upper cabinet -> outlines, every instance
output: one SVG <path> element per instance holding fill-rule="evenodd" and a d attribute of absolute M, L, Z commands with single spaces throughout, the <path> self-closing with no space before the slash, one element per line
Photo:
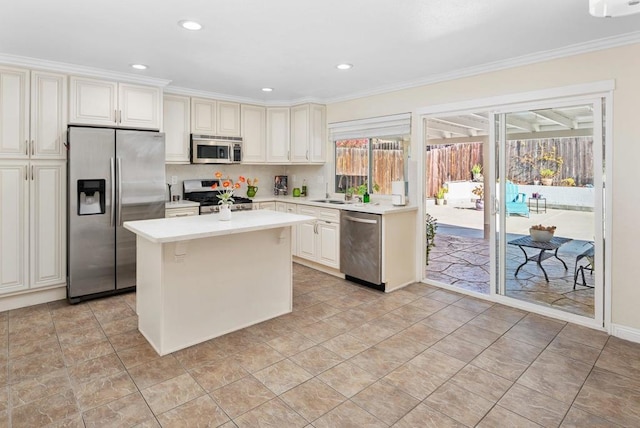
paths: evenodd
<path fill-rule="evenodd" d="M 190 98 L 183 96 L 165 94 L 163 101 L 163 125 L 165 136 L 166 162 L 171 163 L 188 164 L 190 161 L 189 157 L 190 153 Z"/>
<path fill-rule="evenodd" d="M 290 147 L 290 108 L 286 107 L 266 107 L 267 123 L 267 141 L 266 150 L 267 154 L 266 159 L 267 163 L 290 163 L 289 155 Z"/>
<path fill-rule="evenodd" d="M 302 105 L 291 107 L 291 163 L 321 163 L 325 162 L 326 144 L 326 107 L 318 104 L 304 104 Z"/>
<path fill-rule="evenodd" d="M 242 154 L 242 163 L 264 163 L 266 160 L 266 108 L 261 106 L 247 105 L 243 104 L 241 107 L 241 135 L 243 139 Z"/>
<path fill-rule="evenodd" d="M 195 98 L 191 98 L 191 131 L 193 134 L 217 136 L 223 136 L 238 137 L 241 135 L 240 120 L 240 103 L 218 101 L 209 99 Z"/>
<path fill-rule="evenodd" d="M 160 129 L 161 113 L 161 102 L 162 92 L 159 88 L 113 82 L 72 76 L 70 80 L 70 115 L 69 122 L 73 124 L 80 124 L 129 127 L 144 129 Z"/>
<path fill-rule="evenodd" d="M 0 68 L 0 158 L 25 159 L 65 159 L 64 147 L 66 128 L 66 76 L 58 74 L 9 68 Z"/>

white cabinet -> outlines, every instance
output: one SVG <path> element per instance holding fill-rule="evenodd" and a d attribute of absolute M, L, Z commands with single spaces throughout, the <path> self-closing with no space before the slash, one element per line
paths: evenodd
<path fill-rule="evenodd" d="M 241 104 L 241 124 L 243 143 L 242 163 L 264 163 L 266 160 L 266 108 L 261 106 L 249 105 Z"/>
<path fill-rule="evenodd" d="M 66 218 L 66 162 L 53 160 L 17 161 L 3 161 L 0 165 L 0 205 L 3 211 L 0 219 L 0 293 L 4 294 L 24 290 L 63 284 L 66 276 L 65 268 L 66 264 L 65 250 L 66 238 L 65 226 Z"/>
<path fill-rule="evenodd" d="M 289 163 L 290 137 L 290 109 L 287 107 L 269 107 L 266 109 L 267 119 L 267 146 L 266 161 L 269 163 Z"/>
<path fill-rule="evenodd" d="M 183 96 L 165 94 L 163 100 L 163 125 L 165 136 L 166 162 L 174 164 L 189 164 L 190 146 L 190 98 Z"/>
<path fill-rule="evenodd" d="M 191 133 L 200 135 L 219 136 L 227 136 L 238 137 L 241 135 L 240 120 L 240 103 L 217 101 L 211 99 L 191 98 Z"/>
<path fill-rule="evenodd" d="M 161 111 L 161 100 L 162 92 L 159 88 L 113 82 L 72 76 L 70 80 L 70 97 L 69 122 L 75 124 L 81 124 L 128 127 L 146 129 L 160 129 Z"/>
<path fill-rule="evenodd" d="M 304 104 L 291 108 L 291 125 L 290 129 L 291 145 L 291 163 L 321 163 L 325 162 L 326 144 L 326 107 L 318 104 Z"/>
<path fill-rule="evenodd" d="M 298 205 L 298 213 L 302 215 L 314 216 L 317 219 L 297 225 L 297 256 L 306 259 L 334 268 L 339 268 L 340 235 L 339 210 L 335 209 L 323 208 L 302 205 Z"/>
<path fill-rule="evenodd" d="M 17 69 L 0 68 L 0 158 L 25 159 L 65 159 L 64 147 L 66 128 L 66 76 L 58 74 Z"/>
<path fill-rule="evenodd" d="M 179 207 L 175 208 L 165 208 L 165 218 L 182 217 L 191 216 L 195 216 L 199 215 L 199 207 Z"/>
<path fill-rule="evenodd" d="M 266 202 L 254 203 L 252 209 L 256 210 L 267 209 L 272 210 L 276 210 L 276 203 L 272 201 L 268 202 Z"/>

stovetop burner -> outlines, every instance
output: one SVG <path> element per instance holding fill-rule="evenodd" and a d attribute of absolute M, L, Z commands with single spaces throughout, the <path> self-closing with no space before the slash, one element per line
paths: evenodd
<path fill-rule="evenodd" d="M 199 202 L 201 207 L 200 212 L 202 215 L 203 213 L 218 212 L 219 200 L 218 195 L 224 192 L 218 189 L 214 190 L 210 187 L 215 183 L 220 184 L 219 180 L 210 180 L 187 180 L 183 181 L 183 189 L 184 199 L 195 202 Z M 252 209 L 252 200 L 245 197 L 233 195 L 234 203 L 231 210 L 248 210 Z"/>

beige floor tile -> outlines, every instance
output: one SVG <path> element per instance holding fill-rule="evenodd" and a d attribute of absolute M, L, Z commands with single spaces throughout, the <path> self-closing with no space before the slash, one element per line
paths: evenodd
<path fill-rule="evenodd" d="M 321 345 L 345 359 L 350 358 L 369 348 L 369 346 L 349 334 L 342 334 L 322 343 L 324 344 Z"/>
<path fill-rule="evenodd" d="M 560 427 L 565 428 L 581 428 L 585 427 L 594 428 L 603 428 L 622 427 L 618 425 L 604 419 L 591 414 L 574 406 L 572 406 L 567 413 Z"/>
<path fill-rule="evenodd" d="M 133 426 L 153 417 L 153 414 L 147 405 L 140 393 L 136 392 L 101 406 L 94 408 L 83 413 L 83 419 L 87 428 L 111 426 Z"/>
<path fill-rule="evenodd" d="M 53 319 L 56 331 L 59 333 L 72 331 L 81 326 L 85 327 L 90 325 L 97 326 L 97 320 L 92 312 L 84 310 L 77 312 L 53 315 Z"/>
<path fill-rule="evenodd" d="M 305 370 L 288 359 L 279 362 L 255 373 L 253 375 L 268 388 L 276 394 L 279 395 L 296 386 L 308 380 L 313 376 Z"/>
<path fill-rule="evenodd" d="M 433 349 L 431 347 L 408 362 L 423 370 L 426 375 L 440 378 L 446 380 L 454 375 L 465 366 L 465 362 L 456 358 Z"/>
<path fill-rule="evenodd" d="M 275 398 L 244 414 L 235 420 L 236 424 L 239 428 L 250 428 L 254 427 L 269 428 L 278 428 L 287 427 L 294 428 L 307 426 L 307 421 L 290 408 L 279 398 Z M 222 428 L 228 428 L 225 424 Z"/>
<path fill-rule="evenodd" d="M 465 389 L 491 401 L 497 402 L 512 385 L 513 382 L 472 365 L 467 365 L 450 380 L 455 384 Z"/>
<path fill-rule="evenodd" d="M 9 361 L 9 381 L 12 385 L 26 380 L 42 376 L 65 367 L 64 360 L 61 351 L 57 350 L 41 354 L 38 353 L 33 355 L 24 357 L 16 360 Z"/>
<path fill-rule="evenodd" d="M 158 415 L 205 394 L 205 392 L 188 373 L 165 381 L 142 390 L 142 394 L 154 414 Z"/>
<path fill-rule="evenodd" d="M 141 345 L 148 343 L 142 334 L 137 330 L 132 330 L 127 332 L 110 337 L 109 340 L 115 350 L 119 351 Z"/>
<path fill-rule="evenodd" d="M 447 290 L 441 289 L 429 294 L 429 298 L 449 304 L 453 303 L 463 298 L 465 295 L 457 293 Z"/>
<path fill-rule="evenodd" d="M 387 427 L 387 425 L 349 400 L 345 402 L 313 422 L 314 428 L 380 428 Z"/>
<path fill-rule="evenodd" d="M 297 354 L 317 344 L 298 332 L 292 332 L 290 334 L 273 339 L 267 342 L 267 344 L 286 357 Z"/>
<path fill-rule="evenodd" d="M 205 395 L 177 407 L 158 416 L 158 420 L 163 427 L 217 427 L 231 420 L 218 405 L 209 396 Z"/>
<path fill-rule="evenodd" d="M 242 367 L 241 363 L 234 358 L 228 358 L 217 362 L 204 365 L 190 371 L 192 376 L 205 391 L 210 392 L 250 375 L 250 373 Z"/>
<path fill-rule="evenodd" d="M 250 347 L 240 354 L 233 356 L 233 359 L 239 363 L 244 369 L 251 373 L 261 370 L 284 359 L 286 357 L 268 345 L 263 343 L 260 344 L 257 344 Z"/>
<path fill-rule="evenodd" d="M 290 357 L 291 360 L 311 374 L 315 376 L 337 365 L 344 361 L 345 359 L 320 345 L 317 345 Z"/>
<path fill-rule="evenodd" d="M 347 398 L 335 390 L 319 380 L 315 379 L 310 380 L 288 391 L 279 397 L 295 411 L 302 416 L 308 421 L 311 422 L 323 415 L 344 402 Z"/>
<path fill-rule="evenodd" d="M 403 418 L 393 425 L 393 428 L 464 428 L 464 425 L 422 403 L 406 414 Z"/>
<path fill-rule="evenodd" d="M 486 349 L 484 347 L 476 344 L 456 337 L 452 334 L 444 338 L 429 348 L 449 355 L 466 362 L 470 362 L 482 352 Z"/>
<path fill-rule="evenodd" d="M 501 399 L 498 403 L 501 406 L 540 425 L 547 427 L 558 427 L 570 406 L 568 404 L 537 392 L 533 390 L 517 384 L 514 384 Z"/>
<path fill-rule="evenodd" d="M 446 378 L 437 376 L 430 375 L 427 371 L 409 362 L 401 366 L 384 377 L 384 380 L 417 399 L 422 400 L 435 391 L 441 385 L 446 382 Z"/>
<path fill-rule="evenodd" d="M 16 407 L 44 398 L 60 393 L 63 390 L 67 390 L 71 388 L 69 377 L 65 369 L 59 369 L 48 374 L 21 382 L 11 386 L 11 395 L 12 405 Z"/>
<path fill-rule="evenodd" d="M 136 385 L 141 390 L 164 381 L 181 375 L 187 372 L 184 369 L 173 355 L 166 355 L 166 356 L 156 359 L 144 364 L 138 365 L 132 368 L 128 369 L 129 373 Z"/>
<path fill-rule="evenodd" d="M 574 324 L 568 323 L 558 334 L 559 337 L 565 337 L 575 342 L 576 342 L 599 349 L 603 349 L 609 337 L 609 335 L 605 332 L 585 327 Z"/>
<path fill-rule="evenodd" d="M 506 332 L 502 338 L 513 339 L 541 348 L 546 347 L 555 337 L 557 333 L 553 333 L 552 331 L 547 331 L 541 330 L 534 326 L 522 324 L 518 323 L 507 332 Z"/>
<path fill-rule="evenodd" d="M 385 423 L 391 426 L 417 405 L 419 401 L 392 385 L 384 381 L 379 381 L 359 393 L 351 399 L 354 403 Z"/>
<path fill-rule="evenodd" d="M 408 358 L 400 357 L 393 352 L 374 347 L 366 350 L 352 358 L 349 361 L 380 379 L 403 364 L 408 360 Z"/>
<path fill-rule="evenodd" d="M 587 345 L 582 344 L 571 339 L 570 337 L 558 335 L 550 344 L 546 349 L 571 358 L 575 360 L 586 364 L 593 365 L 600 355 L 601 350 Z"/>
<path fill-rule="evenodd" d="M 97 407 L 138 391 L 129 375 L 125 371 L 117 374 L 101 378 L 75 386 L 74 389 L 77 400 L 81 410 L 85 411 L 92 408 Z"/>
<path fill-rule="evenodd" d="M 439 330 L 447 334 L 451 333 L 460 327 L 465 324 L 465 322 L 454 319 L 447 316 L 438 312 L 419 322 L 426 326 L 433 329 Z"/>
<path fill-rule="evenodd" d="M 515 324 L 527 315 L 527 312 L 519 309 L 509 307 L 502 305 L 497 304 L 486 310 L 483 314 L 488 316 L 506 321 L 512 322 Z"/>
<path fill-rule="evenodd" d="M 77 414 L 73 414 L 62 420 L 57 421 L 51 424 L 47 425 L 47 428 L 86 428 L 85 424 L 80 413 Z"/>
<path fill-rule="evenodd" d="M 17 360 L 17 359 L 52 353 L 59 353 L 61 350 L 59 342 L 54 335 L 43 340 L 30 341 L 21 343 L 19 346 L 11 346 L 8 350 L 8 357 L 12 360 Z"/>
<path fill-rule="evenodd" d="M 481 428 L 491 428 L 503 426 L 507 427 L 530 428 L 537 428 L 541 426 L 523 417 L 500 406 L 494 406 L 491 410 L 476 427 Z"/>
<path fill-rule="evenodd" d="M 321 321 L 315 322 L 295 330 L 316 343 L 321 343 L 337 336 L 344 332 L 344 328 L 332 324 L 325 320 Z"/>
<path fill-rule="evenodd" d="M 451 334 L 450 337 L 467 341 L 486 348 L 495 342 L 500 336 L 500 334 L 491 331 L 477 326 L 471 325 L 467 323 Z"/>
<path fill-rule="evenodd" d="M 138 365 L 146 363 L 160 358 L 160 356 L 149 343 L 148 343 L 135 347 L 117 351 L 118 356 L 126 368 L 129 369 Z"/>
<path fill-rule="evenodd" d="M 631 342 L 617 338 L 611 337 L 608 341 L 596 363 L 596 367 L 603 369 L 625 376 L 640 380 L 640 344 Z"/>
<path fill-rule="evenodd" d="M 318 375 L 318 378 L 346 397 L 351 397 L 377 381 L 377 377 L 359 367 L 349 362 L 344 362 Z"/>
<path fill-rule="evenodd" d="M 66 365 L 69 366 L 75 365 L 82 362 L 109 354 L 114 353 L 115 352 L 112 346 L 108 340 L 105 338 L 100 341 L 71 346 L 63 349 L 62 351 Z"/>
<path fill-rule="evenodd" d="M 408 306 L 416 307 L 423 310 L 428 312 L 430 316 L 431 315 L 448 306 L 448 303 L 437 300 L 431 299 L 428 295 L 420 298 L 409 303 Z"/>
<path fill-rule="evenodd" d="M 16 428 L 24 427 L 29 428 L 43 426 L 63 420 L 70 416 L 78 413 L 79 411 L 75 398 L 71 390 L 67 390 L 52 396 L 41 399 L 22 406 L 17 407 L 12 410 L 12 426 Z"/>
<path fill-rule="evenodd" d="M 424 401 L 428 406 L 468 426 L 473 426 L 479 422 L 488 412 L 495 403 L 478 395 L 464 389 L 449 381 L 439 388 Z"/>
<path fill-rule="evenodd" d="M 217 403 L 231 418 L 235 418 L 250 410 L 255 408 L 277 396 L 272 391 L 267 388 L 259 381 L 252 376 L 247 376 L 235 382 L 220 388 L 210 393 L 211 396 Z"/>
<path fill-rule="evenodd" d="M 503 334 L 516 324 L 517 321 L 508 321 L 497 318 L 492 317 L 488 315 L 484 312 L 477 316 L 473 319 L 467 323 L 467 325 L 479 327 L 493 332 L 501 335 Z"/>
<path fill-rule="evenodd" d="M 210 342 L 205 342 L 176 352 L 172 354 L 176 357 L 179 362 L 188 370 L 192 369 L 205 364 L 220 360 L 227 355 L 215 346 L 215 345 Z"/>
<path fill-rule="evenodd" d="M 63 349 L 70 346 L 78 345 L 100 341 L 106 337 L 102 329 L 96 321 L 95 324 L 83 325 L 71 331 L 60 332 L 57 334 L 60 344 Z"/>
<path fill-rule="evenodd" d="M 447 335 L 446 333 L 429 327 L 421 323 L 417 323 L 409 327 L 399 334 L 412 340 L 423 344 L 427 346 L 431 346 Z"/>
<path fill-rule="evenodd" d="M 134 315 L 128 317 L 119 319 L 106 321 L 100 324 L 105 334 L 109 337 L 117 335 L 133 330 L 137 330 L 138 326 L 138 317 Z"/>
<path fill-rule="evenodd" d="M 120 372 L 124 371 L 124 367 L 115 353 L 114 353 L 83 362 L 68 368 L 68 371 L 72 384 L 80 384 L 104 377 L 116 374 Z"/>
<path fill-rule="evenodd" d="M 401 318 L 412 324 L 421 321 L 433 313 L 426 309 L 408 304 L 395 309 L 390 313 Z"/>

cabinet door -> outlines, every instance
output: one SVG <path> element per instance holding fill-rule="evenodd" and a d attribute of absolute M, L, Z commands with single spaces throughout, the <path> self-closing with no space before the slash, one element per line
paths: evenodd
<path fill-rule="evenodd" d="M 259 208 L 257 209 L 263 209 L 276 210 L 276 203 L 274 202 L 262 202 L 258 204 Z"/>
<path fill-rule="evenodd" d="M 195 216 L 199 215 L 199 209 L 196 207 L 191 207 L 187 208 L 167 208 L 165 211 L 165 218 L 182 217 L 191 216 Z"/>
<path fill-rule="evenodd" d="M 27 70 L 8 68 L 0 68 L 0 158 L 27 159 L 29 150 L 29 71 Z"/>
<path fill-rule="evenodd" d="M 158 88 L 119 83 L 118 88 L 118 122 L 120 126 L 142 129 L 149 129 L 160 130 L 162 90 Z"/>
<path fill-rule="evenodd" d="M 241 125 L 243 141 L 242 152 L 242 163 L 264 163 L 266 160 L 266 108 L 261 106 L 247 105 L 241 105 Z"/>
<path fill-rule="evenodd" d="M 32 159 L 65 159 L 64 144 L 66 140 L 67 116 L 67 92 L 66 75 L 33 71 L 31 77 L 31 100 L 30 153 Z"/>
<path fill-rule="evenodd" d="M 327 133 L 326 116 L 326 108 L 324 105 L 312 104 L 311 103 L 310 108 L 309 149 L 309 161 L 315 163 L 324 163 L 326 160 L 327 142 L 326 131 Z"/>
<path fill-rule="evenodd" d="M 28 288 L 28 206 L 29 202 L 28 195 L 28 161 L 4 161 L 0 166 L 0 293 L 8 293 Z"/>
<path fill-rule="evenodd" d="M 190 149 L 190 101 L 189 97 L 173 95 L 165 95 L 163 105 L 163 123 L 165 135 L 166 163 L 188 164 L 190 161 L 189 157 Z"/>
<path fill-rule="evenodd" d="M 191 98 L 191 133 L 202 135 L 215 135 L 217 131 L 216 126 L 216 101 L 212 100 L 196 98 Z"/>
<path fill-rule="evenodd" d="M 331 223 L 319 220 L 317 228 L 317 261 L 325 265 L 336 268 L 339 268 L 339 247 L 340 249 L 339 241 L 340 237 L 339 224 L 335 223 Z"/>
<path fill-rule="evenodd" d="M 291 127 L 290 131 L 291 145 L 291 162 L 296 163 L 305 163 L 309 162 L 309 141 L 310 119 L 309 115 L 310 111 L 308 103 L 307 105 L 296 106 L 291 108 Z"/>
<path fill-rule="evenodd" d="M 274 163 L 289 163 L 290 124 L 290 108 L 275 107 L 277 108 L 267 108 L 267 162 Z"/>
<path fill-rule="evenodd" d="M 240 103 L 217 101 L 217 135 L 224 136 L 240 137 L 241 133 L 240 107 Z"/>
<path fill-rule="evenodd" d="M 296 256 L 312 260 L 316 260 L 316 236 L 317 220 L 312 220 L 301 224 L 297 224 L 297 242 L 296 249 L 297 251 Z M 298 205 L 298 214 L 312 216 L 316 217 L 316 211 L 313 207 L 309 207 L 302 205 Z"/>
<path fill-rule="evenodd" d="M 65 230 L 66 218 L 66 161 L 32 161 L 30 167 L 30 267 L 30 288 L 35 288 L 64 283 L 66 279 L 66 234 Z"/>
<path fill-rule="evenodd" d="M 118 86 L 116 82 L 111 82 L 72 76 L 70 79 L 70 97 L 69 122 L 73 124 L 86 124 L 112 126 L 117 125 L 117 98 Z"/>

